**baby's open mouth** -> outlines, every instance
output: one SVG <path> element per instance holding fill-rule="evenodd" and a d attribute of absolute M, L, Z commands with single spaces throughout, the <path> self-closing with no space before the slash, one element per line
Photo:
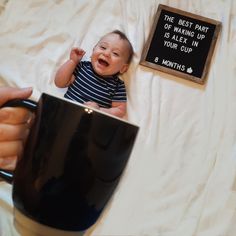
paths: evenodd
<path fill-rule="evenodd" d="M 106 61 L 102 59 L 100 59 L 98 60 L 99 64 L 100 64 L 107 67 L 108 65 L 109 67 L 109 63 Z"/>

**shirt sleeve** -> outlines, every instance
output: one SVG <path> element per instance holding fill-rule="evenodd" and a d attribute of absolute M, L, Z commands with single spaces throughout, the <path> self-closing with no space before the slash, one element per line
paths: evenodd
<path fill-rule="evenodd" d="M 73 72 L 73 75 L 76 76 L 78 75 L 81 68 L 85 63 L 84 61 L 80 61 L 76 66 Z"/>

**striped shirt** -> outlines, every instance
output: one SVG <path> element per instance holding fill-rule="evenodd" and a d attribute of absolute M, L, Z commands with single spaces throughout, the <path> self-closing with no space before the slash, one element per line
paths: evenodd
<path fill-rule="evenodd" d="M 76 67 L 73 73 L 75 77 L 74 82 L 69 86 L 67 91 L 63 97 L 82 103 L 90 101 L 96 102 L 100 107 L 109 108 L 111 107 L 113 101 L 116 102 L 126 102 L 126 92 L 125 85 L 123 81 L 119 79 L 117 75 L 112 76 L 104 78 L 95 73 L 93 69 L 90 61 L 81 61 Z"/>

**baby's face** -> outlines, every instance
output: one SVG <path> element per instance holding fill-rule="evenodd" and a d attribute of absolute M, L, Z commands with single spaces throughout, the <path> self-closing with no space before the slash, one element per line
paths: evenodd
<path fill-rule="evenodd" d="M 97 44 L 94 48 L 93 51 L 91 58 L 91 62 L 94 70 L 98 74 L 102 76 L 108 76 L 113 75 L 119 73 L 123 73 L 128 69 L 128 65 L 127 60 L 128 60 L 129 52 L 128 42 L 120 38 L 120 36 L 116 34 L 112 33 L 111 34 L 105 35 Z"/>

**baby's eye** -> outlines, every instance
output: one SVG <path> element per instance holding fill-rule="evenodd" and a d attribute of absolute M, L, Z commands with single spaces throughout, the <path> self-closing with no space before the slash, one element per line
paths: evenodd
<path fill-rule="evenodd" d="M 106 48 L 106 47 L 101 45 L 100 48 L 105 50 Z"/>
<path fill-rule="evenodd" d="M 113 55 L 118 57 L 119 55 L 119 53 L 115 52 L 113 52 Z"/>

